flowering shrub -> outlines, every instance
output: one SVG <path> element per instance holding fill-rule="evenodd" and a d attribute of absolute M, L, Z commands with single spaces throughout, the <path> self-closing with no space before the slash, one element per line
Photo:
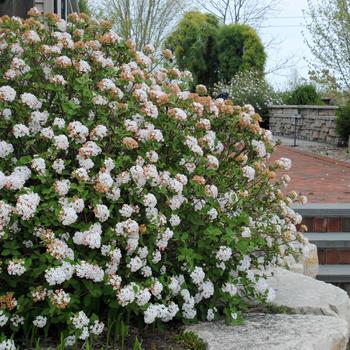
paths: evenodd
<path fill-rule="evenodd" d="M 247 71 L 241 71 L 235 75 L 229 83 L 230 84 L 218 83 L 215 89 L 217 94 L 225 92 L 233 100 L 235 104 L 245 104 L 250 103 L 262 117 L 266 127 L 268 124 L 268 106 L 275 104 L 282 104 L 282 100 L 277 92 L 276 93 L 272 87 L 267 81 L 261 72 L 254 70 L 249 70 Z"/>
<path fill-rule="evenodd" d="M 303 201 L 295 193 L 285 198 L 280 190 L 289 181 L 288 176 L 276 179 L 275 169 L 289 169 L 290 161 L 284 158 L 268 165 L 266 161 L 274 146 L 270 132 L 259 128 L 259 118 L 251 106 L 237 107 L 231 101 L 207 97 L 205 86 L 197 86 L 197 93 L 190 93 L 187 88 L 190 75 L 166 64 L 164 68 L 154 70 L 152 47 L 148 45 L 143 52 L 136 51 L 131 41 L 124 42 L 110 28 L 109 22 L 93 22 L 84 15 L 73 14 L 67 23 L 52 14 L 42 16 L 33 8 L 27 20 L 4 17 L 0 20 L 0 268 L 0 349 L 16 349 L 11 337 L 24 334 L 47 335 L 50 329 L 61 332 L 67 346 L 114 327 L 116 322 L 131 322 L 142 317 L 145 324 L 175 320 L 215 319 L 222 311 L 229 320 L 240 321 L 241 311 L 249 299 L 260 301 L 272 300 L 274 292 L 266 284 L 263 271 L 273 264 L 280 263 L 284 256 L 303 249 L 303 239 L 296 227 L 302 218 L 289 207 L 293 201 Z M 171 52 L 165 50 L 164 57 L 171 58 Z"/>

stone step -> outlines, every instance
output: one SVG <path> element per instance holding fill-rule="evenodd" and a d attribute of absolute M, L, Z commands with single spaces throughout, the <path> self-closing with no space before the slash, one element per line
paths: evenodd
<path fill-rule="evenodd" d="M 320 265 L 319 268 L 319 272 L 317 276 L 317 279 L 325 282 L 332 283 L 341 283 L 350 282 L 350 263 L 349 265 L 345 264 L 341 264 L 337 265 L 328 264 L 326 265 Z"/>
<path fill-rule="evenodd" d="M 307 226 L 309 232 L 350 232 L 350 204 L 341 204 L 343 203 L 336 204 L 310 203 L 312 204 L 300 205 L 294 205 L 293 207 L 297 212 L 303 216 L 303 224 Z"/>
<path fill-rule="evenodd" d="M 304 235 L 308 238 L 310 242 L 314 244 L 319 248 L 349 248 L 349 254 L 350 252 L 350 232 L 305 232 Z"/>
<path fill-rule="evenodd" d="M 333 218 L 331 217 L 341 218 L 346 217 L 350 218 L 350 204 L 346 203 L 310 203 L 303 205 L 293 205 L 293 209 L 304 217 L 325 218 Z"/>

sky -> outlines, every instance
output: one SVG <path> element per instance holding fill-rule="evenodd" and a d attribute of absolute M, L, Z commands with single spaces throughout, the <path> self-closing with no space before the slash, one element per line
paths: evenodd
<path fill-rule="evenodd" d="M 267 63 L 267 71 L 271 70 L 280 62 L 287 58 L 291 58 L 291 61 L 286 68 L 268 76 L 268 80 L 272 83 L 275 88 L 282 88 L 287 86 L 289 81 L 299 78 L 308 78 L 308 65 L 307 60 L 313 59 L 311 53 L 305 42 L 302 30 L 306 31 L 304 25 L 305 19 L 302 11 L 307 8 L 307 0 L 281 0 L 279 7 L 273 15 L 270 15 L 259 31 L 260 36 L 264 42 L 270 42 L 272 39 L 275 44 L 267 49 L 268 58 Z"/>

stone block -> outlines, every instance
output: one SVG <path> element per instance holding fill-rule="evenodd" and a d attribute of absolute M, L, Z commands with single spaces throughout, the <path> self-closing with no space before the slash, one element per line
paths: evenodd
<path fill-rule="evenodd" d="M 307 255 L 306 256 L 302 255 L 301 256 L 297 258 L 297 263 L 300 263 L 303 267 L 303 274 L 310 277 L 315 278 L 318 274 L 319 268 L 318 253 L 316 244 L 308 243 L 308 247 L 309 251 Z"/>
<path fill-rule="evenodd" d="M 350 329 L 350 299 L 345 291 L 331 284 L 326 283 L 307 276 L 278 268 L 273 271 L 273 275 L 269 277 L 267 282 L 269 286 L 275 289 L 276 293 L 276 297 L 272 304 L 279 306 L 284 306 L 289 308 L 299 314 L 305 314 L 324 315 L 337 317 L 346 321 L 348 325 L 348 329 Z"/>
<path fill-rule="evenodd" d="M 345 350 L 348 342 L 348 329 L 345 321 L 335 317 L 316 315 L 298 315 L 276 314 L 248 314 L 243 325 L 235 326 L 226 325 L 224 322 L 202 323 L 186 327 L 186 330 L 194 332 L 207 343 L 207 350 Z"/>

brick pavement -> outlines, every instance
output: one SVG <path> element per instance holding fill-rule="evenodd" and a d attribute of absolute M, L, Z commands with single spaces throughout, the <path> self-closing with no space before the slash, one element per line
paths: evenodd
<path fill-rule="evenodd" d="M 350 203 L 350 164 L 345 162 L 334 160 L 330 158 L 309 153 L 287 146 L 278 146 L 271 158 L 272 161 L 281 157 L 286 157 L 292 159 L 292 168 L 287 172 L 292 180 L 288 187 L 288 190 L 294 190 L 307 196 L 310 202 L 315 203 Z"/>

